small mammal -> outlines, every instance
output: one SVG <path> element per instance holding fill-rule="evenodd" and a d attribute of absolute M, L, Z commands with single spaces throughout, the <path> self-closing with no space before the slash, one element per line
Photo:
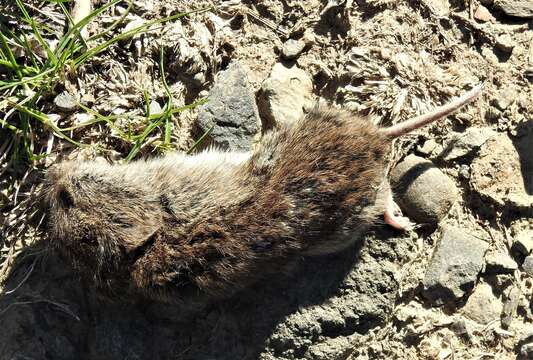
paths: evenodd
<path fill-rule="evenodd" d="M 482 92 L 480 85 L 436 111 L 387 128 L 379 128 L 363 119 L 341 110 L 316 109 L 291 126 L 281 127 L 264 135 L 256 150 L 250 154 L 223 152 L 212 150 L 191 156 L 175 154 L 156 159 L 121 165 L 114 165 L 91 162 L 63 162 L 49 169 L 45 183 L 45 204 L 48 209 L 48 228 L 51 241 L 81 275 L 93 282 L 99 290 L 113 297 L 126 298 L 141 295 L 153 299 L 181 304 L 208 301 L 227 296 L 272 273 L 281 271 L 301 256 L 336 252 L 350 245 L 382 215 L 387 223 L 400 229 L 407 225 L 406 219 L 395 216 L 391 191 L 385 172 L 385 157 L 392 139 L 447 115 L 476 98 Z"/>

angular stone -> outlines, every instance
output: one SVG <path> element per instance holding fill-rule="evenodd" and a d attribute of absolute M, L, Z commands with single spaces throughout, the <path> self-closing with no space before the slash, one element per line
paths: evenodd
<path fill-rule="evenodd" d="M 487 324 L 492 321 L 500 319 L 503 307 L 502 303 L 493 293 L 491 286 L 485 283 L 481 283 L 476 286 L 474 291 L 469 297 L 465 305 L 460 311 L 468 318 L 482 324 Z"/>
<path fill-rule="evenodd" d="M 440 156 L 445 160 L 449 161 L 457 159 L 467 155 L 479 149 L 488 139 L 496 134 L 491 128 L 469 128 L 464 133 L 460 133 L 453 135 L 451 140 Z"/>
<path fill-rule="evenodd" d="M 505 134 L 498 134 L 484 143 L 472 163 L 470 183 L 473 189 L 484 197 L 490 199 L 500 206 L 508 205 L 519 210 L 531 209 L 533 205 L 533 155 L 533 134 L 526 135 L 512 140 Z"/>
<path fill-rule="evenodd" d="M 282 55 L 284 58 L 289 60 L 294 59 L 299 56 L 300 53 L 302 52 L 306 45 L 304 41 L 302 40 L 289 39 L 283 44 L 282 51 Z"/>
<path fill-rule="evenodd" d="M 507 34 L 502 34 L 496 38 L 496 46 L 501 50 L 508 53 L 512 52 L 513 48 L 516 46 L 516 42 L 512 39 L 511 35 Z"/>
<path fill-rule="evenodd" d="M 423 295 L 435 305 L 439 305 L 459 299 L 474 287 L 477 277 L 483 266 L 483 258 L 488 246 L 486 242 L 466 233 L 463 229 L 447 226 L 443 228 L 441 236 L 435 248 L 431 259 L 428 265 L 423 283 L 424 288 Z"/>
<path fill-rule="evenodd" d="M 525 258 L 523 263 L 522 264 L 522 268 L 524 271 L 525 272 L 531 276 L 533 276 L 533 255 L 530 255 Z"/>
<path fill-rule="evenodd" d="M 476 9 L 474 13 L 474 18 L 479 21 L 486 22 L 495 22 L 496 20 L 494 17 L 485 6 L 481 5 L 479 5 Z"/>
<path fill-rule="evenodd" d="M 524 256 L 528 256 L 532 252 L 533 248 L 533 231 L 523 231 L 516 236 L 513 242 L 512 246 L 512 250 L 515 254 L 519 254 Z"/>
<path fill-rule="evenodd" d="M 520 286 L 514 285 L 509 292 L 507 298 L 506 298 L 503 306 L 502 313 L 501 317 L 502 327 L 506 329 L 509 328 L 513 318 L 516 313 L 521 293 Z"/>
<path fill-rule="evenodd" d="M 434 139 L 427 139 L 422 146 L 418 146 L 417 149 L 418 152 L 425 155 L 431 155 L 438 146 L 438 145 Z"/>
<path fill-rule="evenodd" d="M 495 104 L 497 108 L 503 111 L 512 104 L 515 100 L 517 96 L 517 92 L 512 88 L 508 87 L 503 89 L 498 93 L 496 100 L 495 98 Z"/>
<path fill-rule="evenodd" d="M 162 109 L 160 104 L 155 100 L 152 100 L 150 103 L 149 107 L 150 115 L 154 115 L 162 113 Z"/>
<path fill-rule="evenodd" d="M 258 104 L 263 122 L 264 128 L 270 128 L 278 124 L 290 124 L 301 118 L 304 114 L 304 110 L 312 107 L 312 91 L 313 87 L 311 79 L 306 72 L 295 65 L 288 67 L 281 63 L 278 63 L 273 66 L 270 77 L 263 82 L 258 100 Z"/>
<path fill-rule="evenodd" d="M 254 96 L 248 85 L 247 75 L 240 63 L 233 60 L 225 71 L 221 71 L 212 89 L 210 90 L 207 104 L 200 106 L 198 116 L 198 126 L 204 133 L 210 129 L 209 137 L 215 145 L 223 149 L 242 151 L 246 151 L 250 149 L 253 138 L 259 132 L 259 122 L 257 109 Z"/>
<path fill-rule="evenodd" d="M 501 10 L 508 15 L 513 16 L 527 18 L 533 18 L 533 0 L 495 0 L 494 5 L 497 9 Z"/>
<path fill-rule="evenodd" d="M 401 207 L 405 212 L 407 216 L 415 220 L 420 223 L 438 223 L 447 213 L 457 198 L 458 192 L 454 182 L 437 168 L 429 161 L 414 155 L 409 155 L 400 163 L 395 167 L 391 173 L 391 183 L 395 194 L 399 195 L 398 201 Z"/>
<path fill-rule="evenodd" d="M 78 107 L 78 105 L 75 97 L 69 93 L 65 91 L 56 96 L 54 99 L 54 104 L 60 109 L 68 112 L 76 110 Z"/>
<path fill-rule="evenodd" d="M 497 251 L 491 253 L 486 256 L 485 261 L 486 264 L 485 273 L 490 274 L 498 274 L 513 273 L 517 268 L 518 270 L 518 265 L 510 255 L 505 252 L 501 251 Z"/>

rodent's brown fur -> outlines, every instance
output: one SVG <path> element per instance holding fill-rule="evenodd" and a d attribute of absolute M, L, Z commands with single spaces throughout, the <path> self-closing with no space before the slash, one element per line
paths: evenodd
<path fill-rule="evenodd" d="M 201 156 L 195 165 L 183 155 L 170 155 L 162 159 L 137 162 L 125 165 L 104 165 L 88 162 L 66 162 L 51 168 L 47 176 L 45 198 L 49 213 L 48 225 L 52 242 L 81 273 L 110 295 L 124 297 L 139 293 L 154 299 L 180 303 L 226 296 L 275 271 L 281 271 L 303 255 L 334 252 L 347 246 L 383 213 L 386 192 L 379 188 L 384 186 L 385 156 L 389 143 L 388 138 L 369 122 L 345 111 L 317 109 L 292 126 L 279 128 L 265 135 L 249 159 L 242 162 L 222 161 L 218 165 L 202 161 Z"/>

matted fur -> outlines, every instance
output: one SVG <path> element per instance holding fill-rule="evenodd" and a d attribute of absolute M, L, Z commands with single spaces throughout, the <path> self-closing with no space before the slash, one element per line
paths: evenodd
<path fill-rule="evenodd" d="M 151 298 L 179 303 L 194 302 L 227 296 L 274 271 L 282 271 L 302 255 L 335 252 L 349 245 L 384 212 L 387 193 L 384 189 L 384 157 L 389 141 L 374 126 L 365 120 L 344 111 L 317 109 L 292 126 L 278 128 L 265 135 L 258 147 L 251 155 L 210 151 L 193 156 L 174 154 L 157 159 L 122 165 L 110 165 L 91 162 L 66 162 L 51 168 L 47 176 L 45 201 L 49 211 L 48 225 L 52 242 L 83 276 L 94 282 L 99 289 L 112 296 L 127 298 L 135 294 L 143 294 Z"/>

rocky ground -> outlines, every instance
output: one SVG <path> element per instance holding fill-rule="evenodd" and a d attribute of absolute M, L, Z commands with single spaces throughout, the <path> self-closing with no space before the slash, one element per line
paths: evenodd
<path fill-rule="evenodd" d="M 85 63 L 43 99 L 41 110 L 63 126 L 75 125 L 101 113 L 117 120 L 71 130 L 70 137 L 90 147 L 76 147 L 58 139 L 47 157 L 33 163 L 38 170 L 64 158 L 101 158 L 115 162 L 129 155 L 132 145 L 118 134 L 146 126 L 145 107 L 154 115 L 169 102 L 160 66 L 163 53 L 166 80 L 174 105 L 181 106 L 208 96 L 208 103 L 173 115 L 170 135 L 158 127 L 135 157 L 192 149 L 201 137 L 199 148 L 212 144 L 223 148 L 249 150 L 273 124 L 293 121 L 319 102 L 350 109 L 367 116 L 369 121 L 386 126 L 433 109 L 483 81 L 483 97 L 457 114 L 395 142 L 390 155 L 390 177 L 402 210 L 418 226 L 404 234 L 379 225 L 354 248 L 338 255 L 304 259 L 291 275 L 278 277 L 196 314 L 180 314 L 172 306 L 150 303 L 110 303 L 99 299 L 39 240 L 47 235 L 20 220 L 23 209 L 17 204 L 19 171 L 2 171 L 2 214 L 4 225 L 1 240 L 0 355 L 2 359 L 444 359 L 533 359 L 533 77 L 533 1 L 500 0 L 461 1 L 443 0 L 391 1 L 387 0 L 197 1 L 132 1 L 131 6 L 121 1 L 93 20 L 86 29 L 92 35 L 122 19 L 110 33 L 121 33 L 148 21 L 184 11 L 207 8 L 115 44 Z M 50 27 L 63 20 L 52 2 L 34 3 L 39 17 L 56 16 Z M 35 146 L 50 146 L 50 138 L 44 133 Z M 161 140 L 169 135 L 170 145 Z"/>

